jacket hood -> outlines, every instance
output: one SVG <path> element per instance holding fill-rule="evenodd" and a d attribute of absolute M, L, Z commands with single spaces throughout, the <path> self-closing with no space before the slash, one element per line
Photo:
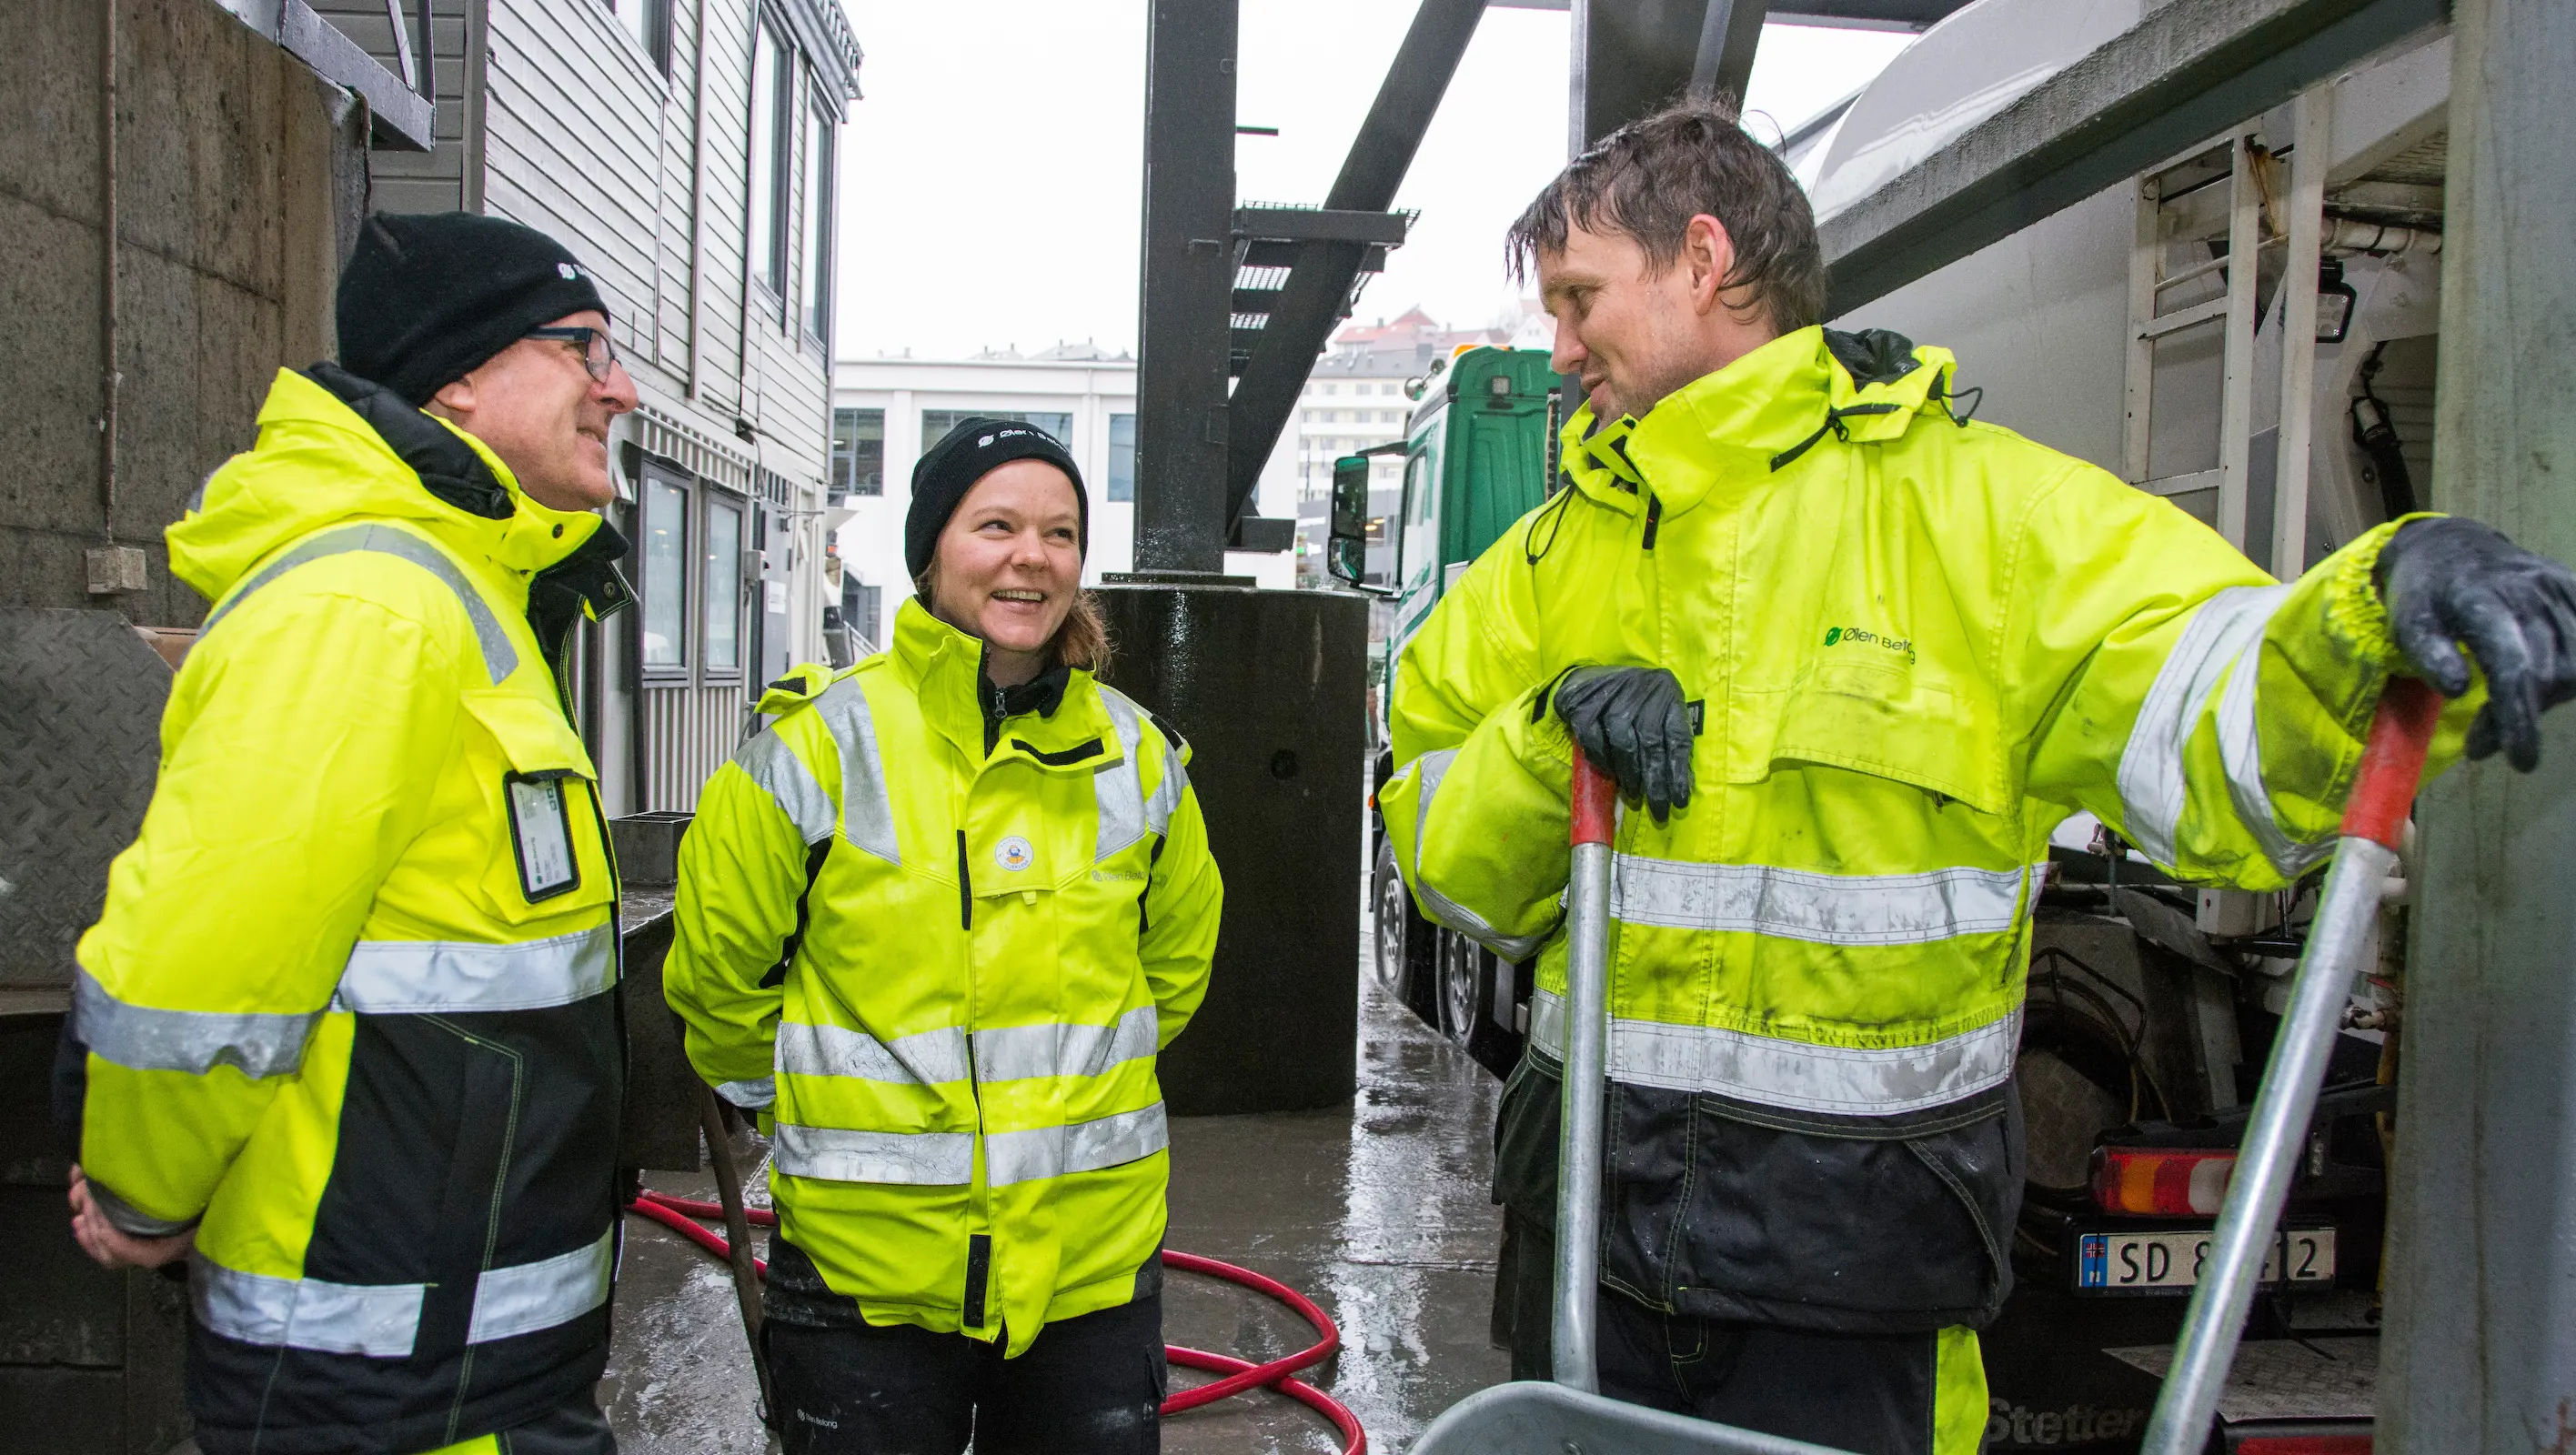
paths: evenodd
<path fill-rule="evenodd" d="M 1781 336 L 1667 397 L 1641 417 L 1626 416 L 1598 428 L 1588 402 L 1566 424 L 1562 438 L 1564 467 L 1584 493 L 1625 513 L 1638 510 L 1637 488 L 1646 481 L 1668 514 L 1688 509 L 1717 491 L 1752 489 L 1829 440 L 1835 443 L 1861 443 L 1900 438 L 1929 404 L 1946 408 L 1955 358 L 1948 349 L 1919 345 L 1889 330 L 1844 333 L 1812 326 Z"/>
<path fill-rule="evenodd" d="M 467 559 L 487 559 L 523 577 L 567 558 L 606 525 L 597 514 L 553 510 L 526 495 L 501 460 L 473 436 L 404 402 L 390 392 L 326 363 L 307 371 L 281 369 L 259 415 L 254 448 L 227 461 L 208 478 L 188 512 L 166 532 L 173 572 L 210 602 L 218 600 L 265 558 L 314 531 L 351 519 L 397 520 L 419 527 Z"/>

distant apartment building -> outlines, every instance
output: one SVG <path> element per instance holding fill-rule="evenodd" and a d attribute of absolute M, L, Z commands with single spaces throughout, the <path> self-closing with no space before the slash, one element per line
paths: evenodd
<path fill-rule="evenodd" d="M 1132 569 L 1134 540 L 1136 365 L 1131 355 L 1084 344 L 1063 344 L 1026 356 L 1007 349 L 947 360 L 908 357 L 842 358 L 835 367 L 832 469 L 828 495 L 835 535 L 832 590 L 858 656 L 883 648 L 895 608 L 912 590 L 905 568 L 903 533 L 912 467 L 924 450 L 962 419 L 979 415 L 1020 420 L 1046 430 L 1064 442 L 1084 475 L 1091 510 L 1085 581 Z M 1296 430 L 1292 422 L 1263 475 L 1256 508 L 1264 515 L 1286 515 L 1295 501 Z M 1227 553 L 1226 569 L 1271 587 L 1293 585 L 1294 559 L 1288 554 Z"/>
<path fill-rule="evenodd" d="M 1403 441 L 1417 400 L 1406 394 L 1407 384 L 1426 378 L 1435 364 L 1460 348 L 1484 345 L 1546 348 L 1545 335 L 1523 319 L 1517 328 L 1450 329 L 1415 307 L 1393 319 L 1347 327 L 1334 337 L 1330 351 L 1317 361 L 1301 397 L 1295 427 L 1301 439 L 1297 457 L 1298 575 L 1301 586 L 1323 583 L 1322 556 L 1335 460 L 1366 450 Z M 1371 469 L 1371 517 L 1384 518 L 1397 510 L 1405 465 L 1401 451 L 1375 457 Z M 1383 570 L 1382 549 L 1371 548 L 1371 572 Z"/>
<path fill-rule="evenodd" d="M 642 600 L 605 629 L 588 628 L 576 672 L 578 710 L 611 813 L 693 808 L 699 784 L 740 742 L 761 686 L 791 663 L 823 657 L 826 527 L 837 137 L 848 106 L 859 98 L 860 49 L 838 0 L 314 0 L 314 9 L 437 105 L 434 150 L 371 153 L 370 204 L 391 211 L 467 210 L 508 217 L 555 235 L 589 264 L 613 312 L 613 337 L 643 400 L 612 441 L 621 498 L 610 513 L 635 547 L 625 566 Z"/>

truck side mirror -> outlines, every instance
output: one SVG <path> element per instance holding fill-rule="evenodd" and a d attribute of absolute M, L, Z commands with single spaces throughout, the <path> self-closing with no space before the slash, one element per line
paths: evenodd
<path fill-rule="evenodd" d="M 1326 568 L 1333 577 L 1355 585 L 1364 579 L 1369 515 L 1371 460 L 1363 456 L 1346 456 L 1336 460 L 1334 468 Z"/>

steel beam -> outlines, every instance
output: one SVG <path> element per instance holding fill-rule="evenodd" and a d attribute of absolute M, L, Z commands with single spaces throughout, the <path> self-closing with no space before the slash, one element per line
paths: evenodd
<path fill-rule="evenodd" d="M 1819 230 L 1832 275 L 1826 317 L 1836 318 L 2129 177 L 2156 162 L 2292 98 L 2340 68 L 2446 18 L 2445 0 L 2174 0 L 1875 193 L 1821 222 Z"/>
<path fill-rule="evenodd" d="M 1625 124 L 1684 97 L 1696 72 L 1709 9 L 1728 0 L 1574 0 L 1575 93 L 1571 99 L 1580 125 L 1579 152 Z"/>
<path fill-rule="evenodd" d="M 1334 325 L 1344 316 L 1370 246 L 1385 240 L 1368 236 L 1353 240 L 1304 242 L 1232 395 L 1232 431 L 1228 451 L 1226 522 L 1241 514 Z M 1481 17 L 1486 0 L 1423 0 L 1325 202 L 1328 212 L 1387 213 Z"/>
<path fill-rule="evenodd" d="M 2576 919 L 2576 713 L 2551 716 L 2537 773 L 2517 775 L 2499 758 L 2456 768 L 2423 794 L 2392 1182 L 2376 1448 L 2402 1455 L 2532 1452 L 2576 1446 L 2576 975 L 2570 974 Z M 2455 13 L 2432 499 L 2436 508 L 2477 517 L 2560 561 L 2576 558 L 2576 376 L 2563 363 L 2576 300 L 2576 131 L 2566 124 L 2567 80 L 2576 74 L 2576 7 L 2559 0 L 2458 0 Z"/>
<path fill-rule="evenodd" d="M 389 150 L 431 151 L 435 146 L 435 105 L 318 14 L 303 0 L 216 0 L 226 10 L 300 60 L 322 78 L 354 92 L 366 102 L 373 129 L 372 145 Z"/>
<path fill-rule="evenodd" d="M 1741 107 L 1767 12 L 1767 0 L 1705 0 L 1704 18 L 1688 91 L 1695 99 L 1723 99 L 1731 105 Z"/>
<path fill-rule="evenodd" d="M 1142 571 L 1220 573 L 1231 511 L 1227 508 L 1229 308 L 1233 270 L 1234 137 L 1238 0 L 1150 0 L 1137 403 L 1135 564 Z"/>

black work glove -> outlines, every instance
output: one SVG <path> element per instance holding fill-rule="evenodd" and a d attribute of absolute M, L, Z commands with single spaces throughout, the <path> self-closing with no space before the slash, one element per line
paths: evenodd
<path fill-rule="evenodd" d="M 1643 800 L 1659 823 L 1674 809 L 1688 805 L 1691 790 L 1693 727 L 1678 679 L 1667 669 L 1639 667 L 1577 667 L 1561 678 L 1552 693 L 1552 706 L 1594 767 L 1612 778 L 1624 798 Z"/>
<path fill-rule="evenodd" d="M 2576 574 L 2558 562 L 2524 550 L 2490 527 L 2470 520 L 2450 517 L 2413 521 L 2401 527 L 2383 547 L 2374 572 L 2400 649 L 2417 673 L 2450 698 L 2467 692 L 2472 680 L 2462 644 L 2487 679 L 2489 701 L 2476 717 L 2466 740 L 2467 756 L 2481 760 L 2502 747 L 2515 769 L 2529 773 L 2538 763 L 2540 713 L 2576 695 Z"/>

